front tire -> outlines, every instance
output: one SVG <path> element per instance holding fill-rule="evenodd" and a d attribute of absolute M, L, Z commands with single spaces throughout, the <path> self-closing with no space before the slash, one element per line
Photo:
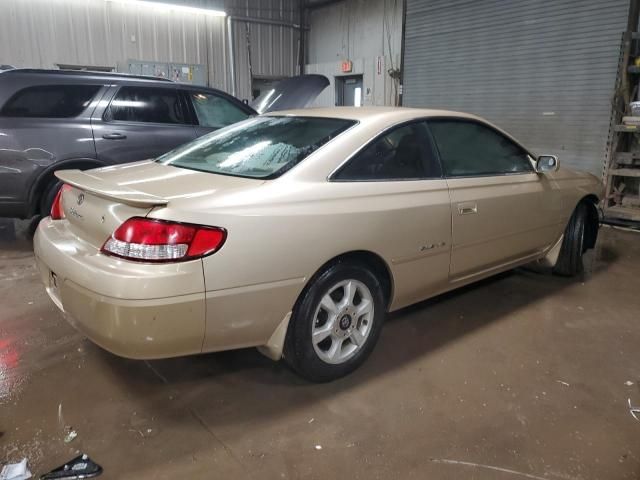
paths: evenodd
<path fill-rule="evenodd" d="M 581 202 L 573 212 L 565 231 L 560 253 L 556 264 L 553 270 L 554 273 L 561 276 L 576 276 L 584 271 L 584 267 L 582 259 L 585 250 L 585 234 L 588 217 L 587 205 Z"/>
<path fill-rule="evenodd" d="M 385 306 L 384 297 L 380 283 L 373 273 L 361 265 L 350 263 L 337 263 L 328 267 L 313 279 L 296 304 L 287 334 L 284 355 L 285 361 L 300 375 L 313 382 L 327 382 L 349 374 L 361 365 L 372 351 L 378 339 L 385 314 Z"/>

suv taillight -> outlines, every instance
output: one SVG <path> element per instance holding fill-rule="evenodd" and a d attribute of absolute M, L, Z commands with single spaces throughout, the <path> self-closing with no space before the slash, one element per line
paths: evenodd
<path fill-rule="evenodd" d="M 165 262 L 189 260 L 213 253 L 221 248 L 226 239 L 226 230 L 221 228 L 188 224 L 138 217 L 133 217 L 124 222 L 103 245 L 101 251 L 106 254 L 128 259 L 147 262 Z"/>
<path fill-rule="evenodd" d="M 58 191 L 55 197 L 51 208 L 50 215 L 52 220 L 58 220 L 66 218 L 63 209 L 62 196 L 63 192 L 71 189 L 71 185 L 63 184 L 61 188 Z"/>

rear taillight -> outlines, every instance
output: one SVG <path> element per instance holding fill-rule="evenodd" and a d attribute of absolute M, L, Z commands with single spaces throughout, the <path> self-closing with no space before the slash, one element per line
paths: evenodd
<path fill-rule="evenodd" d="M 71 185 L 63 184 L 61 188 L 58 191 L 55 197 L 51 208 L 50 215 L 52 220 L 58 220 L 66 218 L 63 209 L 62 196 L 63 192 L 71 189 Z"/>
<path fill-rule="evenodd" d="M 213 253 L 221 248 L 226 239 L 226 231 L 221 228 L 179 223 L 138 217 L 133 217 L 124 222 L 105 243 L 102 248 L 103 253 L 137 261 L 154 262 L 180 261 L 197 258 Z"/>

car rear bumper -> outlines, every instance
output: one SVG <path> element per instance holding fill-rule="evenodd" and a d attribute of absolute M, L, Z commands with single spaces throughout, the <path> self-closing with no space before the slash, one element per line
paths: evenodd
<path fill-rule="evenodd" d="M 47 217 L 40 223 L 34 238 L 34 249 L 40 274 L 49 295 L 72 325 L 94 342 L 112 353 L 129 358 L 144 359 L 173 357 L 201 352 L 205 330 L 205 295 L 201 260 L 171 264 L 146 264 L 119 260 L 100 254 L 97 248 L 84 242 L 71 234 L 62 221 L 52 221 Z"/>

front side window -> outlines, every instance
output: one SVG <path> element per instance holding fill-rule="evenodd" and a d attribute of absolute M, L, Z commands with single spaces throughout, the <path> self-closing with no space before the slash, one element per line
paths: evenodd
<path fill-rule="evenodd" d="M 158 158 L 158 162 L 167 165 L 213 173 L 264 179 L 277 177 L 303 160 L 313 152 L 355 123 L 351 120 L 314 117 L 288 117 L 266 116 L 253 118 L 226 127 L 180 147 Z"/>
<path fill-rule="evenodd" d="M 178 91 L 174 89 L 153 88 L 145 87 L 131 87 L 125 86 L 119 90 L 109 106 L 105 114 L 105 121 L 118 121 L 152 123 L 173 124 L 180 124 L 187 123 L 183 106 Z"/>
<path fill-rule="evenodd" d="M 532 172 L 533 168 L 527 152 L 508 138 L 492 129 L 477 122 L 443 119 L 429 121 L 429 125 L 439 152 L 446 176 L 450 177 L 465 176 L 485 176 L 527 172 Z"/>
<path fill-rule="evenodd" d="M 212 94 L 200 92 L 192 92 L 190 96 L 197 118 L 199 125 L 204 127 L 221 128 L 246 119 L 248 118 L 249 114 L 245 112 L 228 100 L 220 96 Z"/>
<path fill-rule="evenodd" d="M 101 85 L 48 85 L 29 87 L 21 90 L 12 96 L 0 110 L 0 115 L 8 117 L 53 118 L 69 118 L 78 116 L 87 108 L 101 87 Z"/>
<path fill-rule="evenodd" d="M 350 181 L 403 180 L 436 178 L 441 176 L 440 166 L 429 141 L 429 134 L 425 123 L 422 121 L 399 127 L 383 135 L 375 140 L 351 160 L 333 176 L 334 180 Z"/>

